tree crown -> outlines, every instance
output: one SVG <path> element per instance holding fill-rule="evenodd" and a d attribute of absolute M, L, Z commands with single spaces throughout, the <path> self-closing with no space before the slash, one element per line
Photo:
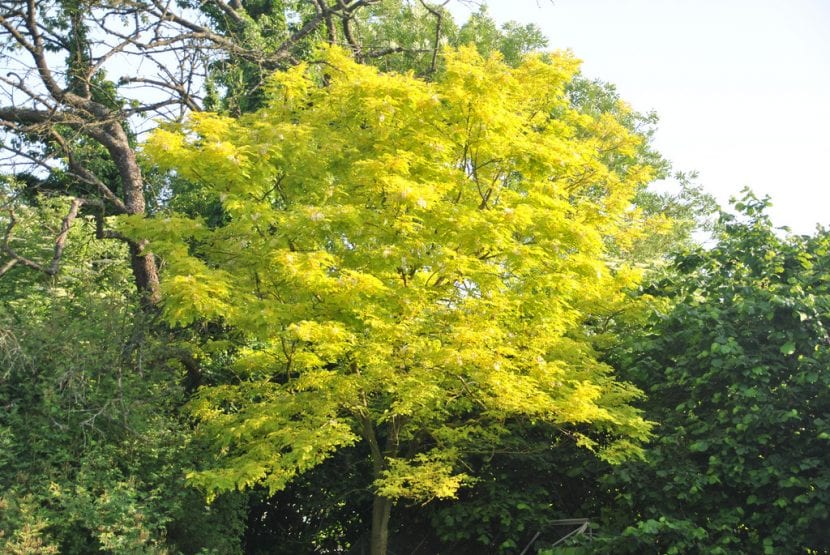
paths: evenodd
<path fill-rule="evenodd" d="M 626 243 L 638 230 L 630 199 L 653 175 L 648 166 L 603 163 L 607 152 L 632 153 L 642 141 L 607 113 L 592 117 L 570 108 L 565 89 L 579 65 L 568 53 L 530 56 L 513 69 L 496 56 L 482 58 L 472 47 L 445 51 L 443 69 L 433 83 L 360 65 L 338 48 L 325 48 L 320 65 L 302 65 L 273 76 L 266 108 L 236 121 L 213 114 L 196 114 L 183 126 L 156 131 L 145 146 L 146 155 L 162 167 L 200 184 L 222 201 L 225 223 L 211 228 L 194 219 L 175 216 L 148 222 L 125 217 L 123 229 L 150 238 L 152 249 L 166 260 L 165 315 L 174 323 L 186 324 L 198 319 L 221 319 L 244 337 L 248 346 L 237 353 L 238 384 L 204 389 L 192 408 L 223 454 L 217 467 L 192 474 L 196 482 L 215 492 L 262 483 L 275 490 L 340 447 L 362 439 L 372 447 L 376 469 L 375 489 L 383 496 L 425 499 L 452 496 L 468 477 L 458 470 L 466 452 L 497 443 L 506 419 L 519 418 L 548 423 L 612 461 L 636 454 L 650 427 L 629 404 L 639 391 L 615 380 L 597 358 L 582 325 L 589 318 L 611 315 L 626 304 L 625 288 L 637 282 L 636 271 L 606 261 L 607 245 Z"/>

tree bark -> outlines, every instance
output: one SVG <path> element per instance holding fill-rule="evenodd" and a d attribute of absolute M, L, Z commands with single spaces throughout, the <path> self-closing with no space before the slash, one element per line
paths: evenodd
<path fill-rule="evenodd" d="M 372 518 L 372 524 L 370 542 L 370 555 L 386 555 L 388 550 L 389 528 L 389 523 L 393 500 L 376 494 L 373 499 Z"/>
<path fill-rule="evenodd" d="M 160 300 L 159 280 L 157 267 L 155 259 L 151 253 L 145 253 L 141 245 L 130 243 L 131 265 L 136 286 L 141 298 L 141 304 L 146 308 L 151 308 L 158 304 Z"/>
<path fill-rule="evenodd" d="M 372 519 L 370 538 L 370 555 L 386 555 L 388 549 L 389 525 L 393 500 L 376 493 L 373 498 Z M 363 429 L 363 436 L 369 444 L 373 469 L 373 476 L 376 481 L 381 477 L 386 467 L 385 456 L 380 447 L 371 418 L 368 410 L 360 418 Z M 368 409 L 368 401 L 366 404 Z"/>
<path fill-rule="evenodd" d="M 127 214 L 145 214 L 146 206 L 144 195 L 144 183 L 142 173 L 134 151 L 120 122 L 113 122 L 104 130 L 90 134 L 105 146 L 118 169 L 123 189 L 124 203 Z M 155 259 L 151 253 L 145 252 L 145 242 L 130 244 L 131 264 L 136 286 L 141 296 L 142 305 L 149 307 L 155 306 L 159 302 L 160 298 L 158 270 Z"/>

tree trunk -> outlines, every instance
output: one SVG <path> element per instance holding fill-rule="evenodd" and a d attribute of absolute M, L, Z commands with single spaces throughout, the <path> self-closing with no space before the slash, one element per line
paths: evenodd
<path fill-rule="evenodd" d="M 393 500 L 376 493 L 373 498 L 371 534 L 370 535 L 370 555 L 386 555 L 388 547 L 389 529 L 389 523 Z M 386 455 L 381 451 L 367 405 L 367 411 L 361 418 L 363 430 L 363 435 L 370 447 L 373 467 L 373 476 L 376 481 L 381 477 L 386 466 Z M 389 437 L 387 447 L 391 448 Z"/>
<path fill-rule="evenodd" d="M 141 246 L 131 243 L 130 248 L 131 265 L 136 286 L 141 298 L 141 304 L 146 308 L 154 307 L 160 301 L 159 280 L 157 266 L 153 255 L 144 252 Z"/>
<path fill-rule="evenodd" d="M 114 121 L 101 128 L 92 128 L 87 131 L 90 136 L 100 142 L 108 151 L 119 172 L 123 189 L 124 203 L 127 215 L 145 215 L 146 205 L 144 195 L 144 181 L 135 153 L 120 122 Z M 153 307 L 160 301 L 158 269 L 153 255 L 145 251 L 143 243 L 130 243 L 131 265 L 136 286 L 141 296 L 142 306 Z M 96 103 L 89 102 L 102 113 L 108 113 L 106 108 Z"/>
<path fill-rule="evenodd" d="M 392 505 L 392 500 L 376 494 L 373 499 L 372 519 L 372 523 L 370 545 L 370 555 L 387 555 L 389 532 L 389 523 Z"/>

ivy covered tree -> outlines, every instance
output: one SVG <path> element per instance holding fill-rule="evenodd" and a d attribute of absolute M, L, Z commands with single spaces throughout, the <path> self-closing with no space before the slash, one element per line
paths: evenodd
<path fill-rule="evenodd" d="M 164 259 L 164 313 L 171 322 L 220 321 L 248 346 L 237 353 L 236 382 L 203 388 L 191 406 L 201 432 L 216 441 L 216 461 L 190 474 L 193 482 L 214 493 L 262 484 L 275 492 L 343 447 L 362 442 L 371 454 L 373 473 L 364 486 L 373 490 L 372 553 L 386 553 L 391 506 L 400 497 L 421 502 L 450 497 L 476 478 L 464 470 L 468 455 L 501 444 L 512 420 L 547 423 L 549 444 L 568 439 L 613 462 L 638 455 L 651 426 L 630 403 L 640 392 L 614 378 L 609 367 L 598 362 L 585 321 L 609 316 L 628 306 L 625 290 L 637 281 L 636 271 L 607 262 L 608 244 L 623 249 L 641 230 L 642 222 L 631 208 L 632 196 L 652 178 L 653 168 L 637 164 L 604 164 L 608 151 L 633 153 L 644 140 L 607 114 L 594 118 L 571 108 L 565 90 L 578 65 L 567 53 L 528 57 L 514 70 L 496 56 L 484 59 L 472 48 L 445 52 L 444 69 L 433 83 L 360 65 L 339 48 L 321 51 L 322 64 L 305 65 L 274 75 L 266 108 L 237 120 L 201 113 L 182 126 L 156 131 L 145 146 L 147 156 L 178 177 L 198 182 L 222 204 L 227 220 L 212 226 L 176 214 L 150 221 L 124 217 L 121 232 L 150 237 L 153 251 Z"/>
<path fill-rule="evenodd" d="M 830 545 L 826 531 L 830 525 L 830 472 L 826 463 L 830 438 L 830 236 L 825 229 L 812 236 L 788 236 L 773 227 L 765 211 L 768 201 L 748 195 L 736 205 L 739 216 L 723 215 L 712 249 L 697 248 L 677 258 L 671 273 L 650 292 L 668 303 L 647 334 L 635 334 L 618 362 L 624 376 L 645 389 L 648 399 L 644 406 L 649 418 L 659 421 L 654 442 L 647 451 L 647 463 L 627 464 L 609 475 L 610 497 L 600 499 L 593 508 L 606 514 L 608 526 L 621 532 L 612 542 L 612 552 L 711 553 L 765 553 L 826 552 Z"/>

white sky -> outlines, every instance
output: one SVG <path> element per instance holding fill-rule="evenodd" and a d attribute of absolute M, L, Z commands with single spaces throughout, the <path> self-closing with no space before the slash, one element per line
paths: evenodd
<path fill-rule="evenodd" d="M 551 49 L 570 48 L 583 62 L 583 74 L 616 84 L 621 96 L 639 111 L 655 110 L 661 118 L 655 146 L 680 170 L 699 170 L 699 182 L 723 203 L 747 184 L 758 194 L 772 196 L 774 222 L 804 234 L 813 231 L 817 223 L 830 225 L 830 51 L 830 0 L 541 0 L 489 0 L 489 13 L 500 23 L 510 20 L 538 24 L 549 38 Z M 450 4 L 460 21 L 466 12 L 456 1 Z"/>

